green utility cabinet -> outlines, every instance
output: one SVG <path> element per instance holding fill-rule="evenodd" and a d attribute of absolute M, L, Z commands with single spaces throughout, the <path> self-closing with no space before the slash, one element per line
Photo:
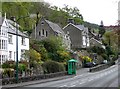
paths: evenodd
<path fill-rule="evenodd" d="M 73 59 L 70 59 L 68 62 L 68 74 L 76 74 L 76 64 L 77 60 Z"/>

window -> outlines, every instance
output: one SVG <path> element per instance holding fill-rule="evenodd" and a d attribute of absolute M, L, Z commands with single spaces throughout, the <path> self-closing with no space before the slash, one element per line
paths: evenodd
<path fill-rule="evenodd" d="M 3 49 L 7 48 L 5 46 L 5 42 L 7 41 L 3 40 Z"/>
<path fill-rule="evenodd" d="M 4 40 L 2 40 L 2 49 L 4 49 Z"/>
<path fill-rule="evenodd" d="M 9 44 L 12 44 L 12 35 L 8 35 L 8 40 Z"/>
<path fill-rule="evenodd" d="M 24 58 L 25 49 L 24 51 L 22 48 L 21 53 L 21 58 Z"/>
<path fill-rule="evenodd" d="M 21 41 L 22 45 L 25 45 L 25 39 L 26 38 L 22 37 L 22 43 Z"/>
<path fill-rule="evenodd" d="M 12 51 L 9 51 L 9 59 L 12 59 Z"/>
<path fill-rule="evenodd" d="M 0 57 L 0 65 L 1 63 L 2 60 L 1 59 L 1 54 Z"/>
<path fill-rule="evenodd" d="M 16 58 L 16 52 L 14 52 L 14 61 Z"/>
<path fill-rule="evenodd" d="M 39 35 L 40 37 L 41 33 L 39 30 Z"/>
<path fill-rule="evenodd" d="M 48 36 L 48 32 L 46 30 L 46 38 Z"/>
<path fill-rule="evenodd" d="M 45 36 L 45 30 L 43 28 L 41 31 L 41 36 Z"/>
<path fill-rule="evenodd" d="M 6 39 L 5 48 L 7 51 L 7 41 Z"/>
<path fill-rule="evenodd" d="M 1 28 L 0 30 L 0 36 L 1 34 Z"/>
<path fill-rule="evenodd" d="M 0 50 L 1 48 L 1 38 L 0 40 Z"/>
<path fill-rule="evenodd" d="M 0 49 L 8 50 L 7 49 L 7 40 L 1 40 L 0 38 Z"/>
<path fill-rule="evenodd" d="M 44 21 L 43 22 L 42 20 L 41 25 L 44 25 Z"/>
<path fill-rule="evenodd" d="M 44 36 L 44 29 L 42 29 L 42 36 Z"/>
<path fill-rule="evenodd" d="M 2 31 L 2 36 L 4 34 L 4 30 L 0 30 Z"/>

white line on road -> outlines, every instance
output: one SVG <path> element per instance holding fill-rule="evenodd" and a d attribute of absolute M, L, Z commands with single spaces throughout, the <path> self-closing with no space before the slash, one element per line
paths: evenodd
<path fill-rule="evenodd" d="M 71 85 L 73 86 L 69 86 L 71 87 L 75 87 L 77 85 Z"/>
<path fill-rule="evenodd" d="M 78 75 L 73 78 L 79 77 L 84 75 Z"/>
<path fill-rule="evenodd" d="M 59 86 L 62 87 L 66 87 L 68 85 L 61 85 L 63 86 Z"/>
<path fill-rule="evenodd" d="M 81 82 L 78 84 L 82 84 L 86 82 Z"/>

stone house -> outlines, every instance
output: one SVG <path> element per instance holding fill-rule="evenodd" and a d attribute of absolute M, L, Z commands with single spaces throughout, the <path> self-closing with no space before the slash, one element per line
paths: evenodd
<path fill-rule="evenodd" d="M 70 39 L 68 34 L 65 34 L 62 28 L 57 24 L 45 19 L 45 18 L 42 17 L 39 21 L 38 24 L 35 28 L 31 34 L 31 36 L 33 39 L 42 40 L 43 40 L 52 36 L 53 36 L 57 37 L 55 36 L 62 37 L 64 47 L 65 45 L 67 49 L 70 49 L 71 43 Z"/>
<path fill-rule="evenodd" d="M 79 49 L 89 47 L 89 41 L 88 28 L 86 27 L 83 26 L 85 25 L 76 25 L 72 23 L 70 23 L 66 25 L 63 29 L 63 31 L 67 34 L 69 34 L 71 42 L 71 49 Z"/>

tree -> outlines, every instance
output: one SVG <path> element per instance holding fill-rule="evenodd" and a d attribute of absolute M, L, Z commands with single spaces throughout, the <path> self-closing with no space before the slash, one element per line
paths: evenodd
<path fill-rule="evenodd" d="M 69 15 L 69 17 L 73 18 L 76 25 L 77 24 L 82 24 L 83 22 L 83 17 L 81 13 L 80 15 L 80 12 L 78 8 L 76 7 L 72 8 L 67 5 L 66 4 L 64 8 L 62 8 L 63 10 L 64 11 L 68 13 Z M 69 18 L 68 17 L 68 19 L 69 19 Z"/>
<path fill-rule="evenodd" d="M 20 23 L 20 25 L 22 29 L 19 30 L 23 31 L 27 31 L 28 33 L 29 34 L 30 34 L 32 29 L 33 29 L 33 26 L 35 22 L 34 18 L 29 17 L 23 18 L 20 17 L 29 16 L 30 16 L 31 13 L 29 12 L 31 11 L 30 8 L 32 7 L 32 3 L 30 2 L 2 2 L 2 13 L 3 17 L 5 12 L 7 16 L 7 19 L 11 19 L 11 17 L 15 17 L 17 19 L 15 20 L 19 19 L 17 22 L 19 25 Z M 20 19 L 18 18 L 22 18 Z"/>
<path fill-rule="evenodd" d="M 28 51 L 26 51 L 25 55 L 29 56 L 30 59 L 29 60 L 30 62 L 34 62 L 33 61 L 37 63 L 41 61 L 41 54 L 36 51 L 37 50 L 31 49 Z"/>
<path fill-rule="evenodd" d="M 66 51 L 62 43 L 62 39 L 59 37 L 51 37 L 47 39 L 42 41 L 43 44 L 48 53 L 49 59 L 60 62 L 64 62 L 68 60 L 69 58 L 70 60 L 70 56 L 69 52 Z"/>
<path fill-rule="evenodd" d="M 118 36 L 120 35 L 116 34 L 116 31 L 108 31 L 110 32 L 106 32 L 103 36 L 104 40 L 103 38 L 105 44 L 109 46 L 110 46 L 113 51 L 113 52 L 117 52 L 118 50 L 118 46 L 119 42 L 118 41 Z"/>

